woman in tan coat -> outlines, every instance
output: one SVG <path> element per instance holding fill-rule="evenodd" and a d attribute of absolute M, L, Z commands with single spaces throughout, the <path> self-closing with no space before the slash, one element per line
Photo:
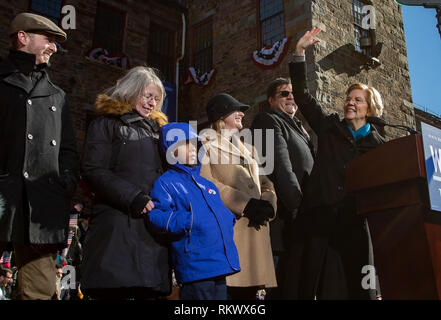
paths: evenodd
<path fill-rule="evenodd" d="M 250 145 L 241 142 L 235 133 L 242 129 L 242 120 L 244 112 L 250 107 L 239 102 L 228 94 L 219 94 L 211 99 L 207 105 L 207 114 L 213 130 L 208 130 L 201 134 L 204 141 L 205 154 L 202 163 L 201 175 L 215 183 L 219 190 L 221 198 L 226 206 L 237 216 L 237 222 L 234 228 L 234 240 L 238 250 L 241 272 L 227 277 L 228 292 L 232 299 L 256 299 L 256 294 L 264 292 L 260 289 L 269 288 L 277 286 L 269 233 L 269 220 L 275 218 L 276 204 L 276 197 L 273 185 L 266 176 L 259 176 L 259 169 L 254 148 Z"/>

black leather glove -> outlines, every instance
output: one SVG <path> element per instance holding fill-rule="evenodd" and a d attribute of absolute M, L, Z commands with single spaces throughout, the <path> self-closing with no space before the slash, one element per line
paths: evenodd
<path fill-rule="evenodd" d="M 139 218 L 144 216 L 142 212 L 145 207 L 147 204 L 151 199 L 148 194 L 144 193 L 145 192 L 140 192 L 135 198 L 132 202 L 130 208 L 130 213 L 131 217 L 135 218 Z"/>
<path fill-rule="evenodd" d="M 258 231 L 260 228 L 260 226 L 264 226 L 269 219 L 274 216 L 274 209 L 269 201 L 251 198 L 244 210 L 244 214 L 249 220 L 249 227 L 255 227 Z"/>
<path fill-rule="evenodd" d="M 60 175 L 59 179 L 60 183 L 65 190 L 67 197 L 72 197 L 75 193 L 79 178 L 71 171 L 69 170 L 64 170 L 64 172 Z"/>

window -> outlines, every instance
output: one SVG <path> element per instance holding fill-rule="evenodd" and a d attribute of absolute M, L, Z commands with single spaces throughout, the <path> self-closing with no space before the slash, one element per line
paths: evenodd
<path fill-rule="evenodd" d="M 285 36 L 284 15 L 283 4 L 283 0 L 260 0 L 260 26 L 261 38 L 262 46 L 272 45 L 271 44 L 284 38 Z"/>
<path fill-rule="evenodd" d="M 368 56 L 371 56 L 372 39 L 372 35 L 370 30 L 362 29 L 362 22 L 365 15 L 362 12 L 362 8 L 367 4 L 359 0 L 353 0 L 353 14 L 355 34 L 355 47 L 356 51 L 364 54 Z"/>
<path fill-rule="evenodd" d="M 104 3 L 98 3 L 95 23 L 94 46 L 99 46 L 105 48 L 110 54 L 121 53 L 123 50 L 123 40 L 125 25 L 125 13 L 123 12 L 103 4 Z"/>
<path fill-rule="evenodd" d="M 210 18 L 195 26 L 193 36 L 193 46 L 194 50 L 193 61 L 193 66 L 197 69 L 203 74 L 213 69 L 212 62 L 212 21 Z"/>
<path fill-rule="evenodd" d="M 174 72 L 175 50 L 174 45 L 175 43 L 174 38 L 175 34 L 174 32 L 155 24 L 151 24 L 149 33 L 148 54 L 148 65 L 159 70 L 162 79 L 170 82 L 174 82 Z"/>
<path fill-rule="evenodd" d="M 62 0 L 31 0 L 29 11 L 33 13 L 41 15 L 46 17 L 51 20 L 56 24 L 58 25 L 60 21 L 61 15 Z"/>

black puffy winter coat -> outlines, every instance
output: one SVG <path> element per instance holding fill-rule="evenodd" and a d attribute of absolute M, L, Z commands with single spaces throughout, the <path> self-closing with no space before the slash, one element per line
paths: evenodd
<path fill-rule="evenodd" d="M 166 245 L 149 233 L 143 216 L 134 216 L 132 210 L 134 202 L 141 193 L 148 194 L 154 182 L 163 172 L 157 141 L 159 130 L 158 122 L 143 118 L 127 104 L 113 100 L 104 95 L 100 95 L 95 105 L 95 111 L 101 115 L 90 124 L 87 134 L 82 162 L 82 175 L 91 191 L 95 194 L 95 202 L 84 244 L 83 260 L 81 268 L 81 288 L 86 290 L 93 288 L 127 288 L 136 287 L 147 288 L 165 294 L 170 290 L 168 251 Z"/>

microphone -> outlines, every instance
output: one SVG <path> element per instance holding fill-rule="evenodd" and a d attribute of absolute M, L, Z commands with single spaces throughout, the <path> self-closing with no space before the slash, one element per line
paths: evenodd
<path fill-rule="evenodd" d="M 375 125 L 382 126 L 380 127 L 388 126 L 404 130 L 412 134 L 421 134 L 420 132 L 410 127 L 402 125 L 388 124 L 385 120 L 378 117 L 372 116 L 370 116 L 366 118 L 366 120 L 367 122 Z"/>
<path fill-rule="evenodd" d="M 366 119 L 368 123 L 380 126 L 382 127 L 387 126 L 387 122 L 385 120 L 378 117 L 372 116 L 370 116 Z"/>

